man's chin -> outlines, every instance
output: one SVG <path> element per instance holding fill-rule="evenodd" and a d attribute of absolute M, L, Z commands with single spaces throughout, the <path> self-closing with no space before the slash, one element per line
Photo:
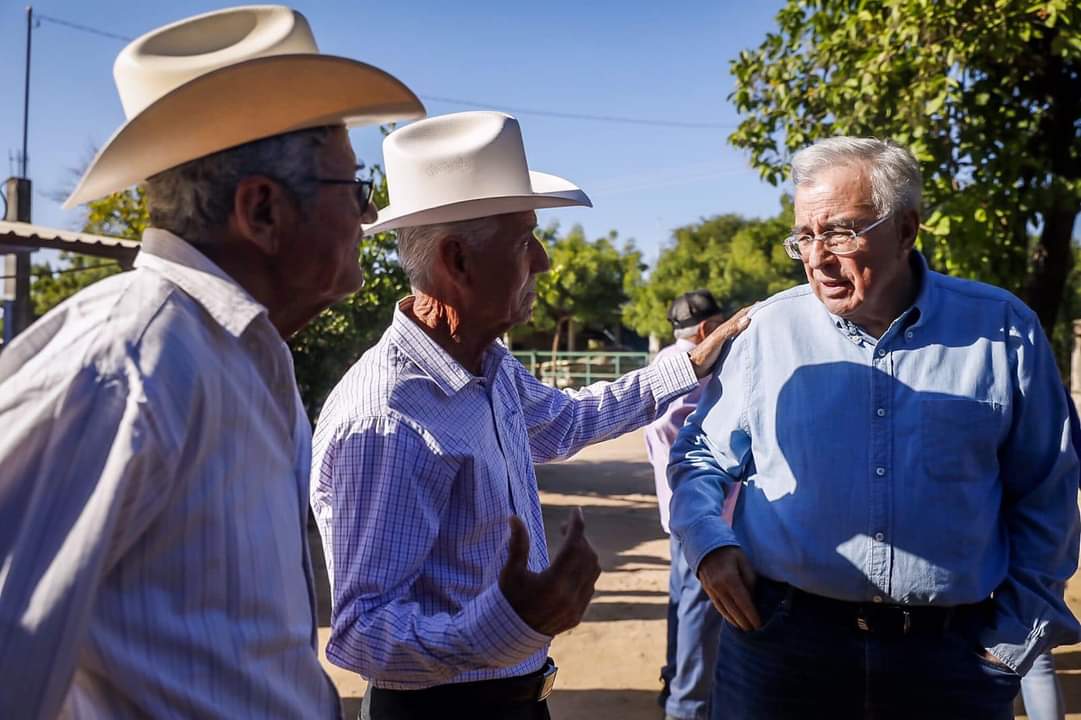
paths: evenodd
<path fill-rule="evenodd" d="M 326 294 L 325 305 L 329 306 L 341 301 L 352 295 L 358 291 L 363 287 L 365 279 L 363 272 L 358 268 L 356 274 L 350 274 L 341 276 L 333 285 L 331 290 Z"/>
<path fill-rule="evenodd" d="M 851 297 L 843 298 L 820 298 L 821 302 L 831 314 L 843 318 L 847 318 L 857 309 L 851 301 Z"/>

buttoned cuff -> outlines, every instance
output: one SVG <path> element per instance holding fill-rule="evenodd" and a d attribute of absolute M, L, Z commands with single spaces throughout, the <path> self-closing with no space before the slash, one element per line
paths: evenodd
<path fill-rule="evenodd" d="M 487 665 L 502 667 L 514 665 L 528 659 L 531 655 L 547 648 L 551 641 L 551 637 L 535 631 L 519 617 L 506 599 L 496 582 L 463 609 L 463 633 L 469 638 L 477 656 Z"/>
<path fill-rule="evenodd" d="M 647 372 L 651 373 L 649 384 L 657 406 L 661 407 L 670 400 L 686 393 L 698 386 L 699 382 L 688 354 L 681 352 L 665 357 L 647 368 Z"/>
<path fill-rule="evenodd" d="M 739 548 L 739 544 L 731 527 L 718 516 L 710 515 L 697 521 L 683 532 L 677 534 L 678 538 L 683 544 L 683 553 L 689 565 L 694 570 L 696 577 L 700 564 L 705 556 L 714 550 L 722 547 L 735 546 Z"/>
<path fill-rule="evenodd" d="M 1048 648 L 1050 643 L 1045 640 L 1045 630 L 1042 625 L 1027 633 L 1025 628 L 1017 623 L 1009 623 L 1010 627 L 1005 630 L 999 626 L 986 629 L 980 634 L 979 641 L 980 646 L 988 650 L 1020 676 L 1026 674 L 1037 657 Z M 1020 643 L 1005 636 L 1016 633 L 1016 637 L 1024 638 Z"/>

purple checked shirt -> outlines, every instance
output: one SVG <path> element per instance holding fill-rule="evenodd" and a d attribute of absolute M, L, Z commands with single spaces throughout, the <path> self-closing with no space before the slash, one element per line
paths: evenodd
<path fill-rule="evenodd" d="M 326 402 L 315 431 L 311 502 L 322 535 L 332 592 L 332 630 L 326 653 L 331 662 L 364 675 L 378 688 L 409 689 L 527 674 L 542 667 L 551 638 L 534 631 L 516 615 L 497 584 L 507 553 L 510 514 L 521 516 L 530 534 L 529 569 L 541 572 L 549 561 L 533 463 L 565 459 L 586 445 L 613 437 L 650 422 L 669 400 L 698 386 L 686 353 L 613 381 L 563 393 L 539 382 L 498 342 L 485 351 L 482 377 L 471 375 L 401 311 L 413 300 L 405 299 L 382 339 L 346 373 Z"/>

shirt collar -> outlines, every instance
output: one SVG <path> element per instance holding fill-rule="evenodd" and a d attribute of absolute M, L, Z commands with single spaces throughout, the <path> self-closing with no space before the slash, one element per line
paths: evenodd
<path fill-rule="evenodd" d="M 403 312 L 413 305 L 414 296 L 408 296 L 399 302 L 395 308 L 391 326 L 392 336 L 399 348 L 421 369 L 435 382 L 446 395 L 454 395 L 477 378 L 454 359 L 420 327 Z"/>
<path fill-rule="evenodd" d="M 266 313 L 266 308 L 256 301 L 226 273 L 189 243 L 168 231 L 157 228 L 149 228 L 144 231 L 140 250 L 134 262 L 134 267 L 152 270 L 177 286 L 202 306 L 214 320 L 232 335 L 239 337 L 258 316 Z"/>
<path fill-rule="evenodd" d="M 930 269 L 925 257 L 919 251 L 913 250 L 910 255 L 910 260 L 913 269 L 915 280 L 919 288 L 916 298 L 911 308 L 907 311 L 912 317 L 912 325 L 919 325 L 932 314 L 937 294 L 934 276 Z"/>

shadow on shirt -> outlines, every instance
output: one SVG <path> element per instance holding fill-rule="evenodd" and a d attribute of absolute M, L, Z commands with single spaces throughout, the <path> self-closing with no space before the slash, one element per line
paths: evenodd
<path fill-rule="evenodd" d="M 999 521 L 1004 489 L 1000 480 L 1001 452 L 1011 433 L 1011 384 L 1006 378 L 929 376 L 924 378 L 930 386 L 952 383 L 951 390 L 917 390 L 868 364 L 835 362 L 799 367 L 783 385 L 771 409 L 768 399 L 750 411 L 764 416 L 750 419 L 753 437 L 734 527 L 744 548 L 758 548 L 790 580 L 813 592 L 824 574 L 853 593 L 877 592 L 892 596 L 890 574 L 924 573 L 916 585 L 931 594 L 900 595 L 897 601 L 931 602 L 935 590 L 959 579 L 967 585 L 973 577 L 1002 576 L 1006 570 L 1005 525 Z M 867 578 L 878 567 L 879 586 Z M 885 533 L 876 550 L 873 535 Z"/>

